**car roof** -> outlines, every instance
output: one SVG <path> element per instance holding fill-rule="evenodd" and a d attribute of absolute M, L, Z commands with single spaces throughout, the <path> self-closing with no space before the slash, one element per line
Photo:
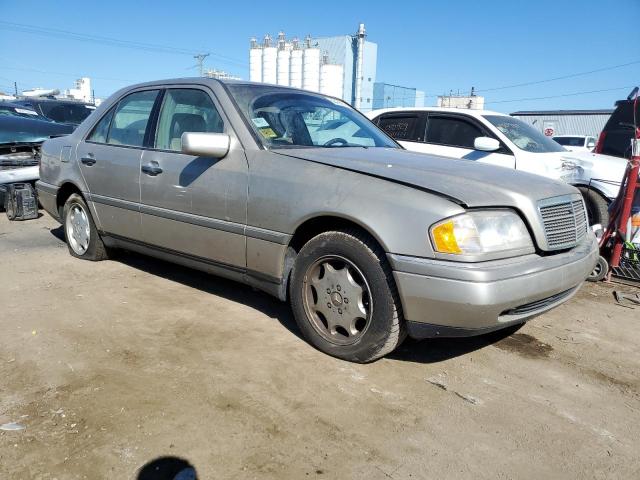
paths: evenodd
<path fill-rule="evenodd" d="M 456 113 L 463 114 L 475 117 L 480 117 L 486 115 L 508 116 L 506 114 L 489 110 L 479 109 L 454 108 L 452 107 L 391 107 L 393 108 L 377 109 L 366 113 L 370 116 L 379 115 L 383 113 L 396 112 L 437 112 Z"/>
<path fill-rule="evenodd" d="M 271 87 L 286 90 L 296 91 L 309 94 L 313 94 L 327 96 L 318 92 L 304 90 L 297 88 L 266 83 L 258 82 L 254 82 L 243 80 L 218 79 L 202 77 L 184 77 L 182 78 L 175 78 L 163 79 L 139 83 L 125 87 L 123 90 L 127 90 L 139 88 L 158 86 L 180 84 L 193 84 L 198 85 L 207 84 L 212 84 L 216 83 L 226 85 L 241 85 L 252 86 Z"/>

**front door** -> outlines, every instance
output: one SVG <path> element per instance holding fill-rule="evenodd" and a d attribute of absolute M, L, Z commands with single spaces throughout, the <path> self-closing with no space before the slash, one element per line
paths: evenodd
<path fill-rule="evenodd" d="M 82 175 L 89 190 L 88 199 L 97 217 L 99 228 L 104 232 L 136 240 L 142 240 L 139 209 L 140 195 L 140 164 L 147 127 L 154 103 L 158 95 L 158 90 L 145 90 L 130 94 L 121 100 L 102 117 L 85 140 L 79 143 L 76 153 Z"/>
<path fill-rule="evenodd" d="M 144 151 L 140 165 L 141 217 L 143 234 L 145 242 L 170 251 L 229 266 L 246 267 L 246 245 L 245 236 L 248 169 L 245 154 L 228 122 L 221 114 L 221 110 L 207 90 L 191 86 L 187 88 L 172 88 L 165 91 L 158 118 L 153 148 Z M 181 153 L 181 137 L 184 132 L 203 132 L 226 133 L 231 136 L 231 145 L 229 153 L 221 159 L 194 156 Z"/>
<path fill-rule="evenodd" d="M 430 114 L 427 121 L 426 138 L 421 151 L 427 153 L 491 164 L 508 168 L 515 168 L 515 157 L 509 152 L 503 152 L 499 150 L 495 152 L 490 152 L 475 150 L 474 142 L 477 137 L 488 136 L 474 122 L 461 116 L 456 116 L 444 114 Z"/>

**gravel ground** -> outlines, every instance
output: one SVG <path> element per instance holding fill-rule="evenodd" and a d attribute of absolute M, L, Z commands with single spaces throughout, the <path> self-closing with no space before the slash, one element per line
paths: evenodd
<path fill-rule="evenodd" d="M 287 305 L 248 287 L 138 255 L 122 253 L 113 261 L 90 263 L 71 258 L 56 223 L 46 215 L 37 220 L 11 223 L 0 217 L 0 425 L 15 422 L 25 429 L 0 432 L 0 479 L 165 479 L 157 470 L 140 468 L 162 456 L 180 457 L 194 467 L 200 479 L 247 478 L 299 479 L 512 478 L 640 478 L 640 308 L 623 308 L 612 301 L 613 288 L 638 292 L 631 286 L 586 284 L 572 301 L 514 331 L 474 338 L 407 342 L 391 356 L 369 365 L 351 364 L 323 355 L 300 339 Z"/>

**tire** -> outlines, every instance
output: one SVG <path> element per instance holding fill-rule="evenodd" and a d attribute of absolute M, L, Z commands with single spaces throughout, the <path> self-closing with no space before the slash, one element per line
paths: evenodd
<path fill-rule="evenodd" d="M 587 211 L 589 224 L 590 226 L 596 224 L 601 224 L 603 228 L 607 228 L 609 221 L 609 201 L 597 192 L 586 187 L 578 187 L 584 199 Z"/>
<path fill-rule="evenodd" d="M 357 363 L 367 363 L 380 358 L 394 350 L 406 338 L 406 328 L 395 282 L 384 252 L 373 239 L 357 230 L 323 232 L 308 241 L 300 250 L 294 264 L 289 285 L 289 295 L 295 320 L 306 340 L 321 351 L 335 357 Z"/>
<path fill-rule="evenodd" d="M 108 258 L 106 249 L 99 235 L 89 209 L 83 198 L 78 194 L 73 193 L 66 201 L 63 210 L 63 228 L 68 248 L 71 255 L 77 258 L 93 261 L 99 261 Z"/>
<path fill-rule="evenodd" d="M 599 255 L 597 263 L 593 270 L 587 278 L 588 281 L 593 282 L 598 282 L 604 279 L 607 274 L 609 269 L 609 265 L 607 261 L 604 257 L 600 256 Z"/>

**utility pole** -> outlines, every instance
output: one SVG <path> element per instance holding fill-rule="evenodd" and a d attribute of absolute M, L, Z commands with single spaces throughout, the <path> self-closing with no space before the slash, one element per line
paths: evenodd
<path fill-rule="evenodd" d="M 203 77 L 203 65 L 204 59 L 210 55 L 209 53 L 204 53 L 206 54 L 200 54 L 194 55 L 194 57 L 197 61 L 197 62 L 199 69 L 200 77 Z"/>
<path fill-rule="evenodd" d="M 14 81 L 14 91 L 16 98 L 18 95 L 17 82 Z"/>

